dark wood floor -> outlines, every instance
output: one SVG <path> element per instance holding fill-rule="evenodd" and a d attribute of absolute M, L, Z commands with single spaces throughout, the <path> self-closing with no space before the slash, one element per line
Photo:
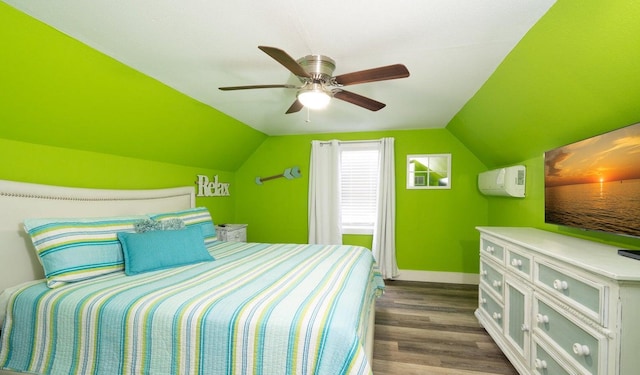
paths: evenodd
<path fill-rule="evenodd" d="M 444 375 L 475 375 L 488 374 L 517 375 L 517 373 L 487 333 L 479 324 L 473 313 L 478 303 L 477 286 L 467 285 L 428 283 L 397 281 L 387 281 L 385 293 L 376 303 L 376 319 L 373 368 L 374 375 L 399 375 L 425 374 Z"/>

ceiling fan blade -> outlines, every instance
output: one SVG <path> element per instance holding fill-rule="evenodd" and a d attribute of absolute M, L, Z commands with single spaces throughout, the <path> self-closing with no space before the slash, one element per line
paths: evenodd
<path fill-rule="evenodd" d="M 395 79 L 408 77 L 410 75 L 408 69 L 403 64 L 396 64 L 392 65 L 355 72 L 339 75 L 332 79 L 339 85 L 345 86 L 350 85 L 378 81 Z"/>
<path fill-rule="evenodd" d="M 335 89 L 333 92 L 333 97 L 356 105 L 372 111 L 377 111 L 385 107 L 387 104 L 382 103 L 355 93 L 339 89 Z"/>
<path fill-rule="evenodd" d="M 273 58 L 290 71 L 295 75 L 301 77 L 312 78 L 310 74 L 289 55 L 284 51 L 280 49 L 273 47 L 263 46 L 259 46 L 258 48 Z"/>
<path fill-rule="evenodd" d="M 299 88 L 298 86 L 285 84 L 274 84 L 272 85 L 257 85 L 239 86 L 223 87 L 219 87 L 220 90 L 226 91 L 237 90 L 254 89 L 275 88 L 281 88 L 294 89 Z"/>
<path fill-rule="evenodd" d="M 302 103 L 296 99 L 294 102 L 286 112 L 286 114 L 289 114 L 299 112 L 303 107 Z"/>

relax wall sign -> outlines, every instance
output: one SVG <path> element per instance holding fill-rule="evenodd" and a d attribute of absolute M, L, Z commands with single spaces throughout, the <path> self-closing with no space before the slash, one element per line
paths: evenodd
<path fill-rule="evenodd" d="M 197 175 L 197 179 L 196 183 L 198 186 L 198 191 L 197 196 L 200 197 L 228 196 L 230 196 L 229 189 L 229 183 L 222 183 L 218 181 L 218 175 L 215 175 L 212 182 L 207 175 Z"/>

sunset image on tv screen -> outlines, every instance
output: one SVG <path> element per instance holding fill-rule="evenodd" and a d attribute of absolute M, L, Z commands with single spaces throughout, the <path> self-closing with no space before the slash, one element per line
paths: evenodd
<path fill-rule="evenodd" d="M 640 123 L 545 152 L 545 222 L 586 229 L 640 237 Z"/>

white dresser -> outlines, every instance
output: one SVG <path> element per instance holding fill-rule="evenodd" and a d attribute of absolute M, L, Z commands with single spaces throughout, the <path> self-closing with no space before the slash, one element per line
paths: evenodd
<path fill-rule="evenodd" d="M 557 375 L 570 374 L 627 375 L 640 374 L 640 261 L 617 255 L 617 248 L 589 241 L 531 228 L 503 227 L 477 227 L 481 231 L 479 305 L 475 314 L 483 326 L 521 374 Z"/>
<path fill-rule="evenodd" d="M 246 233 L 247 224 L 222 224 L 216 226 L 216 231 L 218 240 L 225 241 L 242 242 L 246 242 L 247 238 Z"/>

